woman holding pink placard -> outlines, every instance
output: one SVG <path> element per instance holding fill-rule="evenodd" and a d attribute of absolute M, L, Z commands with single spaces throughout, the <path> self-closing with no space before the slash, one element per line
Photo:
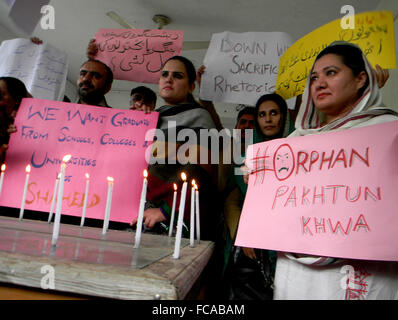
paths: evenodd
<path fill-rule="evenodd" d="M 250 248 L 240 247 L 236 247 L 232 245 L 235 239 L 244 198 L 247 190 L 247 186 L 242 175 L 234 175 L 236 187 L 227 198 L 224 209 L 224 218 L 229 231 L 224 253 L 226 262 L 224 276 L 227 299 L 238 300 L 268 300 L 272 299 L 273 292 L 272 288 L 276 262 L 276 252 L 272 251 Z M 279 95 L 274 93 L 262 95 L 257 101 L 255 108 L 255 125 L 253 135 L 253 143 L 259 143 L 275 139 L 285 137 L 294 130 L 288 111 L 287 102 Z"/>
<path fill-rule="evenodd" d="M 192 93 L 195 87 L 196 71 L 191 61 L 181 56 L 173 56 L 164 63 L 159 81 L 159 94 L 166 104 L 158 109 L 159 117 L 155 141 L 152 147 L 152 155 L 149 167 L 147 201 L 143 219 L 145 227 L 165 232 L 167 230 L 161 226 L 168 226 L 171 213 L 173 198 L 173 183 L 181 184 L 180 174 L 184 171 L 189 180 L 195 179 L 201 187 L 200 219 L 201 223 L 201 235 L 204 240 L 214 239 L 216 235 L 215 230 L 217 226 L 216 214 L 220 212 L 216 205 L 216 166 L 208 162 L 202 164 L 199 158 L 201 152 L 206 152 L 206 161 L 210 153 L 208 149 L 209 145 L 200 140 L 200 130 L 216 128 L 209 113 L 194 100 Z M 179 137 L 186 129 L 195 134 L 196 139 L 189 148 L 189 156 L 186 152 L 182 154 L 178 152 L 180 147 L 187 144 L 186 135 L 183 142 Z M 184 224 L 189 227 L 189 211 L 190 201 L 186 201 Z M 189 236 L 188 229 L 184 229 L 184 235 Z M 197 150 L 197 154 L 190 152 L 194 149 Z M 189 193 L 186 199 L 190 199 Z"/>
<path fill-rule="evenodd" d="M 301 136 L 326 132 L 360 127 L 398 120 L 398 114 L 393 110 L 383 105 L 376 78 L 366 57 L 356 45 L 344 42 L 335 42 L 326 48 L 318 55 L 310 72 L 303 95 L 303 101 L 295 123 L 296 129 L 291 136 Z M 398 263 L 394 262 L 367 261 L 361 260 L 339 259 L 331 257 L 320 257 L 291 253 L 279 253 L 276 267 L 274 299 L 398 299 Z"/>

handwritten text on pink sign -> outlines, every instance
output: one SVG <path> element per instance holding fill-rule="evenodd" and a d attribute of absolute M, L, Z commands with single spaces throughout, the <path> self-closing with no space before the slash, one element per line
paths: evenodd
<path fill-rule="evenodd" d="M 236 244 L 241 246 L 326 256 L 374 260 L 389 260 L 398 261 L 398 249 L 394 240 L 398 231 L 398 223 L 396 193 L 398 189 L 398 121 L 367 127 L 309 136 L 280 139 L 251 146 L 248 151 L 247 164 L 252 170 L 238 231 Z"/>
<path fill-rule="evenodd" d="M 126 80 L 147 83 L 158 83 L 160 72 L 164 62 L 170 57 L 181 54 L 183 38 L 183 31 L 157 29 L 153 30 L 135 29 L 100 29 L 95 36 L 96 42 L 99 48 L 97 58 L 107 64 L 113 70 L 115 79 Z"/>
<path fill-rule="evenodd" d="M 81 216 L 86 183 L 85 173 L 89 173 L 90 185 L 87 204 L 86 218 L 104 219 L 108 183 L 107 176 L 114 177 L 114 185 L 110 221 L 129 222 L 138 214 L 139 199 L 142 186 L 142 174 L 147 165 L 145 153 L 153 138 L 153 134 L 145 134 L 151 129 L 156 127 L 158 112 L 148 114 L 138 111 L 122 110 L 37 99 L 24 99 L 19 109 L 15 123 L 18 131 L 11 135 L 10 143 L 6 158 L 7 169 L 4 178 L 3 191 L 0 198 L 0 205 L 20 208 L 25 179 L 25 168 L 28 163 L 32 167 L 30 175 L 25 209 L 49 212 L 56 179 L 59 174 L 62 158 L 69 153 L 73 157 L 67 162 L 63 201 L 62 214 Z"/>

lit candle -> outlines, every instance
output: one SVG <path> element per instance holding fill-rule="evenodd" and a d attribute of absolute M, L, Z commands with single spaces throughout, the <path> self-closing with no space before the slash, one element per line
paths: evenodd
<path fill-rule="evenodd" d="M 4 178 L 4 174 L 6 167 L 5 163 L 4 165 L 3 163 L 1 167 L 0 183 L 0 194 L 1 196 L 3 182 Z"/>
<path fill-rule="evenodd" d="M 108 183 L 108 189 L 106 205 L 105 212 L 104 221 L 103 226 L 102 235 L 105 235 L 107 231 L 109 225 L 109 221 L 111 208 L 112 197 L 113 189 L 113 185 L 114 179 L 111 177 L 107 177 Z"/>
<path fill-rule="evenodd" d="M 83 227 L 85 219 L 85 215 L 87 206 L 87 202 L 89 189 L 89 182 L 90 184 L 89 178 L 89 174 L 87 173 L 85 174 L 86 178 L 86 185 L 84 197 L 84 201 L 83 205 L 82 214 L 81 220 L 80 227 Z"/>
<path fill-rule="evenodd" d="M 49 214 L 48 223 L 50 223 L 52 219 L 54 207 L 55 203 L 56 195 L 61 174 L 59 173 L 57 177 L 55 182 L 53 195 L 52 200 L 52 201 Z"/>
<path fill-rule="evenodd" d="M 143 185 L 141 195 L 139 208 L 137 221 L 136 228 L 135 241 L 134 248 L 138 248 L 140 244 L 143 219 L 145 204 L 146 200 L 147 184 L 147 180 L 148 174 L 147 170 L 144 170 L 143 174 L 144 178 L 143 181 Z"/>
<path fill-rule="evenodd" d="M 194 178 L 191 182 L 192 185 L 191 190 L 191 203 L 190 222 L 190 247 L 194 247 L 194 241 L 195 215 L 195 181 Z"/>
<path fill-rule="evenodd" d="M 196 195 L 196 201 L 195 199 L 196 208 L 195 212 L 196 216 L 196 232 L 197 242 L 200 243 L 200 218 L 199 201 L 199 192 L 198 187 L 199 186 L 195 185 Z"/>
<path fill-rule="evenodd" d="M 174 183 L 173 185 L 174 187 L 174 191 L 172 207 L 171 218 L 169 230 L 169 237 L 172 236 L 173 227 L 174 224 L 175 210 L 177 195 L 177 184 Z"/>
<path fill-rule="evenodd" d="M 70 161 L 71 155 L 67 155 L 63 157 L 61 167 L 60 174 L 60 178 L 57 196 L 57 200 L 55 218 L 53 229 L 52 240 L 52 246 L 55 246 L 57 242 L 59 233 L 60 223 L 61 213 L 62 207 L 63 193 L 65 177 L 66 167 L 66 162 Z"/>
<path fill-rule="evenodd" d="M 182 229 L 184 213 L 186 196 L 187 188 L 187 184 L 186 180 L 187 178 L 185 173 L 183 172 L 181 175 L 181 177 L 184 182 L 182 188 L 180 200 L 179 211 L 177 225 L 177 231 L 176 235 L 175 246 L 173 256 L 174 260 L 179 258 L 181 242 L 182 233 Z"/>
<path fill-rule="evenodd" d="M 24 187 L 22 200 L 21 205 L 19 219 L 19 221 L 21 221 L 23 217 L 25 204 L 27 190 L 29 179 L 29 175 L 31 168 L 32 167 L 28 164 L 26 167 L 26 176 L 25 183 Z"/>

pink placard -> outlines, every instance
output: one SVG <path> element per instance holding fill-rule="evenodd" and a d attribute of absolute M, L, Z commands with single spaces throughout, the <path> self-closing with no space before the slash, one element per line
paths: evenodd
<path fill-rule="evenodd" d="M 153 30 L 143 29 L 99 29 L 95 36 L 95 39 L 99 49 L 96 59 L 104 62 L 113 70 L 115 79 L 126 80 L 147 83 L 158 83 L 160 75 L 160 71 L 164 62 L 170 57 L 181 54 L 184 31 L 157 29 Z"/>
<path fill-rule="evenodd" d="M 50 210 L 56 178 L 60 170 L 62 158 L 69 153 L 73 158 L 67 163 L 66 168 L 62 214 L 81 217 L 86 183 L 86 172 L 90 177 L 90 182 L 86 214 L 87 218 L 104 219 L 108 184 L 107 177 L 114 177 L 114 183 L 110 221 L 129 222 L 137 216 L 143 180 L 143 170 L 147 168 L 145 153 L 150 150 L 150 145 L 154 135 L 154 130 L 149 130 L 156 127 L 158 116 L 157 112 L 146 114 L 140 111 L 123 110 L 38 99 L 23 99 L 15 121 L 17 132 L 11 135 L 9 147 L 6 156 L 6 168 L 0 202 L 2 206 L 20 208 L 26 176 L 25 169 L 29 163 L 31 167 L 25 209 L 46 212 Z"/>
<path fill-rule="evenodd" d="M 280 139 L 253 145 L 248 149 L 247 164 L 252 171 L 237 234 L 236 245 L 241 246 L 333 257 L 375 260 L 398 261 L 397 235 L 398 231 L 397 199 L 398 181 L 398 120 L 373 126 L 309 136 Z"/>

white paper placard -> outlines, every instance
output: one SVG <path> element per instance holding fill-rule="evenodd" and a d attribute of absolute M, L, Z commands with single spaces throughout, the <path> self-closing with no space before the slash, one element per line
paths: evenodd
<path fill-rule="evenodd" d="M 36 98 L 52 100 L 58 100 L 62 101 L 64 96 L 66 79 L 68 68 L 67 54 L 61 51 L 49 44 L 45 43 L 38 45 L 27 39 L 17 38 L 19 39 L 6 40 L 1 43 L 0 48 L 0 76 L 6 76 L 18 78 L 19 80 L 23 81 L 28 91 Z"/>
<path fill-rule="evenodd" d="M 257 100 L 261 95 L 274 92 L 278 72 L 279 60 L 283 54 L 293 42 L 291 38 L 288 34 L 281 32 L 257 32 L 235 33 L 226 31 L 222 33 L 213 34 L 209 48 L 204 59 L 204 63 L 206 69 L 202 77 L 200 95 L 201 100 L 218 102 L 239 103 L 250 105 L 255 105 Z"/>

